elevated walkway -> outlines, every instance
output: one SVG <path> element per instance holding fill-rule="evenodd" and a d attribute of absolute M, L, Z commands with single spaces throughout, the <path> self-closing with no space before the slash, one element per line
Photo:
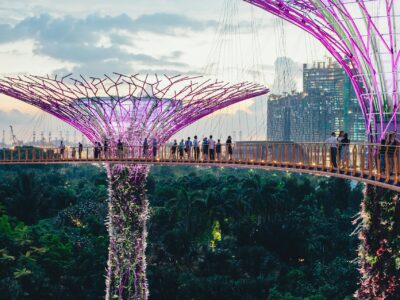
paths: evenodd
<path fill-rule="evenodd" d="M 93 147 L 84 147 L 79 155 L 78 148 L 66 148 L 63 153 L 59 148 L 44 148 L 22 147 L 0 149 L 0 165 L 45 164 L 57 164 L 98 163 L 102 162 L 169 165 L 186 165 L 251 168 L 270 170 L 277 170 L 335 177 L 354 180 L 378 186 L 400 192 L 400 147 L 384 147 L 374 144 L 351 144 L 341 150 L 337 148 L 336 163 L 336 168 L 333 164 L 334 160 L 331 156 L 331 150 L 329 146 L 323 143 L 288 143 L 266 142 L 241 142 L 231 146 L 221 145 L 221 153 L 200 147 L 198 150 L 191 148 L 188 152 L 184 151 L 180 152 L 178 147 L 174 153 L 173 145 L 163 145 L 158 148 L 154 157 L 152 147 L 144 151 L 143 147 L 124 147 L 122 151 L 112 147 L 106 150 L 102 149 L 97 153 Z"/>

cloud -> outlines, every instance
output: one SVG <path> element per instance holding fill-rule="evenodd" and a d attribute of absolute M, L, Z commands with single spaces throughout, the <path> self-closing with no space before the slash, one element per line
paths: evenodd
<path fill-rule="evenodd" d="M 5 129 L 6 129 L 11 125 L 15 125 L 15 124 L 19 125 L 23 124 L 24 125 L 29 126 L 29 123 L 32 122 L 32 118 L 33 118 L 32 114 L 24 113 L 17 109 L 13 109 L 9 111 L 0 110 L 0 128 Z"/>
<path fill-rule="evenodd" d="M 44 14 L 24 19 L 13 26 L 6 24 L 0 24 L 0 44 L 29 39 L 34 41 L 33 54 L 41 56 L 45 56 L 73 64 L 72 69 L 60 69 L 53 72 L 70 73 L 70 72 L 93 75 L 114 72 L 129 73 L 139 68 L 166 69 L 177 69 L 181 71 L 189 67 L 177 60 L 183 55 L 183 51 L 174 51 L 158 58 L 144 53 L 135 53 L 133 41 L 139 32 L 149 32 L 154 34 L 169 35 L 179 34 L 180 30 L 190 30 L 195 31 L 204 30 L 211 26 L 216 26 L 215 21 L 201 21 L 175 14 L 157 13 L 149 15 L 143 15 L 134 19 L 125 14 L 114 16 L 105 16 L 94 14 L 81 18 L 69 15 L 59 18 L 55 18 L 48 14 Z"/>

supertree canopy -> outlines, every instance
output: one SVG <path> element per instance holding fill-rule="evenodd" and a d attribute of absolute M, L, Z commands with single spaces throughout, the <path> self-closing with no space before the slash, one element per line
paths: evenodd
<path fill-rule="evenodd" d="M 400 96 L 399 84 L 400 36 L 400 2 L 393 0 L 244 0 L 296 25 L 309 33 L 321 42 L 343 67 L 350 79 L 357 95 L 361 110 L 365 118 L 366 132 L 372 141 L 378 140 L 386 131 L 395 130 L 399 125 L 398 113 Z"/>
<path fill-rule="evenodd" d="M 136 75 L 130 76 L 116 74 L 112 77 L 96 78 L 92 77 L 75 79 L 69 75 L 59 79 L 35 76 L 7 77 L 0 79 L 0 92 L 35 106 L 53 115 L 71 125 L 86 135 L 92 142 L 101 141 L 106 137 L 112 140 L 121 139 L 125 144 L 130 146 L 139 145 L 144 138 L 156 138 L 161 144 L 182 128 L 215 111 L 238 102 L 254 97 L 266 94 L 269 90 L 262 86 L 248 82 L 236 84 L 232 84 L 209 80 L 201 81 L 201 77 L 176 76 L 142 76 Z"/>
<path fill-rule="evenodd" d="M 199 81 L 200 77 L 172 76 L 155 77 L 137 75 L 129 76 L 116 73 L 114 77 L 73 79 L 70 75 L 60 79 L 34 76 L 10 77 L 0 79 L 0 92 L 35 106 L 53 115 L 71 125 L 83 133 L 93 142 L 109 140 L 111 146 L 115 146 L 115 141 L 120 139 L 126 146 L 140 146 L 144 138 L 155 138 L 159 144 L 165 142 L 180 129 L 213 112 L 238 102 L 268 93 L 268 89 L 260 85 L 248 83 L 230 84 L 208 80 Z M 110 164 L 106 165 L 109 182 L 109 197 L 108 230 L 110 238 L 106 285 L 106 299 L 148 299 L 145 252 L 146 246 L 146 222 L 148 215 L 148 204 L 145 187 L 148 166 L 131 164 Z"/>
<path fill-rule="evenodd" d="M 397 130 L 400 122 L 398 116 L 400 94 L 399 69 L 400 53 L 399 49 L 400 35 L 398 28 L 400 21 L 400 2 L 395 0 L 244 0 L 296 25 L 309 33 L 321 42 L 343 67 L 350 79 L 355 90 L 365 121 L 367 134 L 371 142 L 378 142 L 387 131 Z M 399 215 L 400 207 L 399 194 L 379 188 L 367 185 L 361 213 L 362 224 L 359 231 L 360 242 L 359 255 L 361 278 L 360 286 L 356 295 L 360 299 L 400 299 L 400 243 L 398 242 L 400 223 Z"/>

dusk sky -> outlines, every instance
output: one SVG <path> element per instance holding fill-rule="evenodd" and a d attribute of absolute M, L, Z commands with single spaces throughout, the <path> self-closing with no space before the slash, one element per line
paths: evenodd
<path fill-rule="evenodd" d="M 50 0 L 28 1 L 2 0 L 0 11 L 0 76 L 21 74 L 50 75 L 71 73 L 95 76 L 117 72 L 128 74 L 132 73 L 185 74 L 197 74 L 233 82 L 254 81 L 271 87 L 274 79 L 274 62 L 277 57 L 288 56 L 300 67 L 304 63 L 322 59 L 327 54 L 316 41 L 291 25 L 285 24 L 263 11 L 239 0 L 205 0 L 199 1 L 177 0 L 135 0 L 127 1 L 84 0 L 56 1 Z M 227 135 L 241 130 L 243 139 L 265 139 L 265 116 L 266 98 L 235 105 L 211 116 L 185 130 L 181 135 L 208 134 L 213 133 L 223 138 Z M 32 140 L 32 131 L 53 131 L 54 138 L 60 130 L 66 131 L 65 126 L 51 117 L 11 98 L 0 95 L 0 130 L 5 129 L 8 137 L 8 126 L 13 124 L 19 139 Z M 301 90 L 301 80 L 296 89 Z"/>

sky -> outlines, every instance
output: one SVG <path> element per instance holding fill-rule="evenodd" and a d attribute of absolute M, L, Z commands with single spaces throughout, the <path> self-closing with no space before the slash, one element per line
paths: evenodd
<path fill-rule="evenodd" d="M 285 56 L 290 58 L 298 69 L 295 76 L 298 90 L 302 89 L 300 72 L 302 64 L 323 59 L 327 54 L 317 41 L 293 26 L 285 23 L 267 13 L 240 0 L 115 0 L 111 1 L 99 0 L 35 0 L 2 0 L 0 8 L 0 76 L 27 74 L 42 75 L 63 75 L 71 73 L 75 75 L 98 76 L 115 72 L 127 74 L 194 74 L 233 82 L 252 81 L 272 87 L 274 79 L 274 62 L 279 57 Z M 235 105 L 197 122 L 181 132 L 175 137 L 212 134 L 222 138 L 232 134 L 234 139 L 265 139 L 266 125 L 266 96 Z M 45 137 L 51 130 L 53 138 L 69 133 L 73 137 L 72 130 L 50 116 L 12 98 L 0 94 L 0 130 L 6 130 L 6 140 L 9 140 L 9 125 L 13 125 L 17 138 L 30 141 L 34 130 L 38 137 L 43 130 Z"/>

